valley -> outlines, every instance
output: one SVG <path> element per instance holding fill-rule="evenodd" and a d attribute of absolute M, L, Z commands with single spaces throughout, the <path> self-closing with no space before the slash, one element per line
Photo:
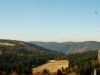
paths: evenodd
<path fill-rule="evenodd" d="M 69 75 L 75 75 L 79 74 L 88 75 L 93 74 L 93 72 L 94 68 L 98 68 L 100 66 L 98 62 L 97 54 L 98 54 L 97 50 L 91 51 L 86 51 L 82 52 L 81 48 L 80 51 L 80 52 L 68 54 L 63 53 L 53 50 L 51 50 L 41 46 L 27 42 L 14 40 L 6 40 L 0 39 L 0 74 L 3 75 L 15 75 L 13 74 L 20 75 L 27 74 L 27 75 L 31 74 L 38 75 Z M 94 43 L 93 41 L 92 43 Z M 78 46 L 80 46 L 79 44 Z M 91 47 L 90 45 L 89 47 Z"/>

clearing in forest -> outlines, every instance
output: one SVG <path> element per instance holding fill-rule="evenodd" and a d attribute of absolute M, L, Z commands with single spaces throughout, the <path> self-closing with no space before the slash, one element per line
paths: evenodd
<path fill-rule="evenodd" d="M 65 60 L 49 60 L 47 63 L 37 67 L 33 68 L 33 71 L 34 73 L 41 72 L 45 69 L 47 69 L 51 72 L 57 72 L 57 70 L 63 68 L 61 67 L 65 68 L 68 67 L 69 61 Z"/>
<path fill-rule="evenodd" d="M 0 45 L 12 46 L 15 46 L 15 44 L 9 43 L 0 43 Z"/>

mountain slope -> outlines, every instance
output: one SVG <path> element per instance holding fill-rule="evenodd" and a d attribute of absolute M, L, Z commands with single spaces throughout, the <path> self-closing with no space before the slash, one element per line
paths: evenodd
<path fill-rule="evenodd" d="M 11 72 L 16 72 L 16 74 L 21 75 L 25 74 L 30 75 L 28 74 L 32 73 L 32 67 L 36 67 L 37 66 L 45 63 L 49 60 L 54 59 L 60 56 L 62 56 L 65 54 L 56 51 L 52 51 L 50 50 L 37 45 L 26 42 L 13 40 L 6 40 L 0 39 L 0 72 L 4 72 L 7 74 L 5 75 L 10 75 Z"/>
<path fill-rule="evenodd" d="M 41 46 L 46 48 L 54 50 L 65 53 L 71 53 L 82 52 L 87 51 L 96 50 L 100 49 L 100 42 L 92 41 L 78 42 L 65 42 L 61 43 L 53 42 L 42 42 L 30 41 L 30 43 L 33 43 Z"/>

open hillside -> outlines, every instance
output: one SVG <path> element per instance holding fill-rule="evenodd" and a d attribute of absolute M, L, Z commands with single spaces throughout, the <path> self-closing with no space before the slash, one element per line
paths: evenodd
<path fill-rule="evenodd" d="M 65 42 L 61 43 L 55 42 L 41 42 L 37 41 L 39 42 L 35 41 L 30 41 L 31 43 L 36 44 L 43 47 L 53 50 L 54 50 L 68 54 L 71 53 L 81 52 L 90 51 L 96 50 L 100 49 L 100 42 L 92 41 L 78 42 Z"/>
<path fill-rule="evenodd" d="M 58 57 L 58 56 L 62 56 L 65 54 L 56 51 L 52 51 L 50 50 L 37 45 L 26 42 L 13 40 L 8 40 L 0 39 L 0 73 L 2 72 L 6 74 L 6 75 L 10 75 L 10 73 L 14 73 L 13 72 L 19 75 L 26 74 L 31 74 L 33 72 L 32 69 L 32 68 L 37 66 L 40 65 L 44 64 L 45 63 L 49 60 L 52 60 Z"/>

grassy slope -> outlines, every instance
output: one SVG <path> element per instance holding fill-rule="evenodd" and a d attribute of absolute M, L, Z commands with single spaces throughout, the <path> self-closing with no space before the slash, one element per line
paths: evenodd
<path fill-rule="evenodd" d="M 54 61 L 56 60 L 49 60 L 47 63 L 37 67 L 33 68 L 34 73 L 41 72 L 45 69 L 47 69 L 52 73 L 53 72 L 57 72 L 57 70 L 63 68 L 61 67 L 65 68 L 68 67 L 69 62 L 66 60 Z"/>

